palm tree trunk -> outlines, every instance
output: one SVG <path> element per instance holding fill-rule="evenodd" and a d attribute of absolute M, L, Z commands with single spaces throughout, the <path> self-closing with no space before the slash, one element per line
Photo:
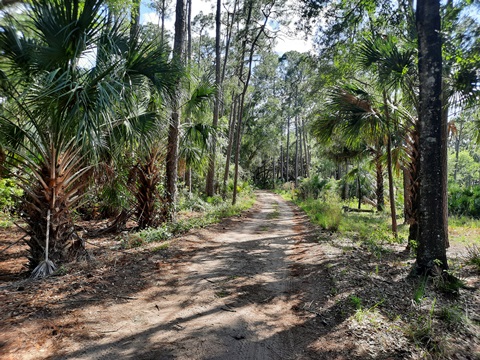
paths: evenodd
<path fill-rule="evenodd" d="M 389 196 L 391 215 L 392 227 L 392 231 L 396 239 L 398 236 L 397 226 L 396 213 L 396 209 L 393 180 L 392 161 L 391 137 L 388 133 L 387 146 L 387 160 L 388 174 L 389 192 Z"/>
<path fill-rule="evenodd" d="M 377 207 L 377 211 L 381 212 L 384 211 L 385 202 L 384 201 L 384 183 L 383 166 L 381 160 L 381 156 L 382 154 L 379 148 L 377 148 L 375 154 L 375 160 L 376 174 L 376 187 Z"/>

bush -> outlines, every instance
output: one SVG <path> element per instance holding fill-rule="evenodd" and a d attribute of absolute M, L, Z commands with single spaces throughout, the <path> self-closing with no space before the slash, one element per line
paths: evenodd
<path fill-rule="evenodd" d="M 298 199 L 305 200 L 310 198 L 314 199 L 318 199 L 322 190 L 327 184 L 329 180 L 321 179 L 317 174 L 312 177 L 303 179 L 300 184 L 298 188 Z"/>
<path fill-rule="evenodd" d="M 480 185 L 476 185 L 471 187 L 462 187 L 455 185 L 451 185 L 449 191 L 449 213 L 455 215 L 464 215 L 476 218 L 480 218 Z"/>
<path fill-rule="evenodd" d="M 23 196 L 23 191 L 16 185 L 14 180 L 9 178 L 0 179 L 0 212 L 12 212 L 16 206 L 17 201 L 19 197 Z"/>

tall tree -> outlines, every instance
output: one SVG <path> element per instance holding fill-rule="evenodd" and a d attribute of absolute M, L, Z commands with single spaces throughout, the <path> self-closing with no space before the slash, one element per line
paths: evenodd
<path fill-rule="evenodd" d="M 418 244 L 416 262 L 416 272 L 420 274 L 427 274 L 432 272 L 435 268 L 448 269 L 446 250 L 445 218 L 443 212 L 445 198 L 442 193 L 443 185 L 443 172 L 442 145 L 443 128 L 442 123 L 442 48 L 440 35 L 441 25 L 439 0 L 421 0 L 417 2 L 416 15 L 416 23 L 418 35 L 418 63 L 420 87 L 419 100 L 419 140 L 420 150 L 419 173 L 419 205 Z"/>
<path fill-rule="evenodd" d="M 181 96 L 181 77 L 177 77 L 176 93 L 172 101 L 172 112 L 169 127 L 166 163 L 165 210 L 165 219 L 171 221 L 175 219 L 176 213 L 175 204 L 176 206 L 178 173 L 178 149 L 179 137 Z M 185 26 L 185 0 L 177 0 L 176 5 L 175 36 L 174 36 L 173 61 L 181 66 L 184 50 L 185 34 L 184 30 Z"/>
<path fill-rule="evenodd" d="M 216 13 L 216 27 L 215 50 L 215 83 L 217 90 L 216 97 L 215 95 L 214 109 L 212 125 L 215 129 L 218 125 L 221 95 L 221 48 L 220 44 L 221 40 L 221 0 L 217 0 Z M 213 138 L 212 151 L 209 161 L 209 166 L 206 181 L 206 192 L 207 196 L 213 196 L 214 194 L 215 161 L 216 151 L 216 138 Z"/>

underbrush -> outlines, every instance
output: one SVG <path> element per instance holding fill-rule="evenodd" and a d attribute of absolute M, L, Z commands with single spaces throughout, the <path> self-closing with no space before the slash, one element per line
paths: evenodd
<path fill-rule="evenodd" d="M 203 201 L 197 209 L 199 209 L 193 215 L 190 211 L 190 217 L 182 217 L 182 213 L 179 214 L 179 220 L 171 223 L 166 223 L 156 228 L 148 228 L 135 233 L 130 233 L 122 236 L 121 240 L 124 248 L 129 248 L 138 247 L 150 243 L 165 241 L 175 236 L 185 233 L 194 228 L 202 228 L 212 224 L 216 223 L 225 218 L 237 215 L 243 211 L 252 207 L 255 201 L 255 196 L 253 192 L 244 192 L 237 198 L 237 205 L 232 205 L 229 200 L 225 202 L 215 201 Z"/>
<path fill-rule="evenodd" d="M 276 191 L 286 200 L 292 201 L 306 212 L 311 222 L 319 226 L 323 229 L 341 234 L 360 242 L 368 247 L 373 254 L 379 256 L 386 251 L 382 246 L 384 244 L 401 243 L 406 242 L 408 235 L 408 230 L 407 226 L 398 225 L 398 237 L 396 238 L 391 231 L 390 218 L 387 213 L 369 213 L 343 212 L 343 207 L 352 207 L 352 201 L 343 201 L 334 192 L 330 191 L 319 195 L 318 199 L 306 198 L 308 199 L 301 199 L 295 196 L 295 192 L 290 190 L 286 191 Z"/>

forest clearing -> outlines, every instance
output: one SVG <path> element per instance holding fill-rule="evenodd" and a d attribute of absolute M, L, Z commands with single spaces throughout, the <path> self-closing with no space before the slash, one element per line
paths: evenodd
<path fill-rule="evenodd" d="M 126 250 L 117 247 L 119 241 L 111 237 L 94 239 L 88 248 L 95 259 L 67 267 L 61 274 L 39 281 L 14 278 L 5 282 L 5 272 L 16 273 L 23 254 L 13 252 L 1 258 L 2 359 L 400 359 L 422 359 L 430 356 L 451 359 L 478 359 L 480 355 L 479 320 L 480 308 L 479 275 L 473 266 L 464 266 L 465 246 L 453 247 L 451 256 L 459 266 L 455 270 L 469 288 L 456 295 L 442 292 L 430 281 L 420 293 L 421 281 L 406 278 L 415 260 L 401 245 L 385 243 L 374 249 L 365 243 L 334 234 L 311 225 L 303 211 L 274 194 L 258 191 L 256 205 L 239 215 L 203 229 L 196 229 L 163 243 L 153 243 Z M 8 244 L 3 233 L 1 245 Z"/>

